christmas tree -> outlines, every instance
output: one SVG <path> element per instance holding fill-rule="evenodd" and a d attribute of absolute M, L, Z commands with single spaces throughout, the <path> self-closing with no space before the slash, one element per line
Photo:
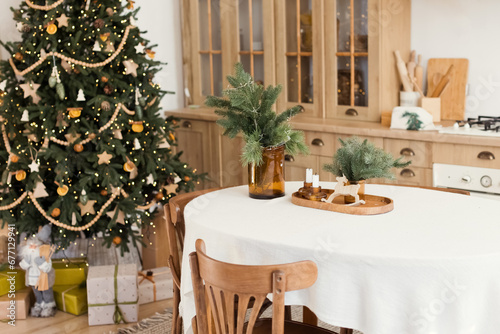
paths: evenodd
<path fill-rule="evenodd" d="M 161 65 L 154 57 L 153 47 L 136 25 L 134 1 L 123 3 L 119 0 L 27 0 L 22 2 L 19 9 L 12 9 L 17 26 L 22 33 L 22 42 L 1 43 L 12 57 L 0 63 L 0 122 L 1 126 L 0 153 L 0 218 L 4 224 L 15 224 L 18 233 L 36 233 L 41 226 L 51 223 L 54 241 L 62 250 L 78 238 L 102 236 L 106 245 L 120 245 L 123 253 L 129 249 L 128 239 L 135 243 L 140 239 L 140 233 L 132 226 L 148 226 L 153 212 L 178 192 L 192 190 L 200 177 L 171 150 L 171 145 L 175 145 L 175 119 L 160 117 L 160 100 L 165 93 L 153 80 Z"/>

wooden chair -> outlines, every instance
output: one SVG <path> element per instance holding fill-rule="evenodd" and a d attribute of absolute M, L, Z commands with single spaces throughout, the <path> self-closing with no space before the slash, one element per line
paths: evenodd
<path fill-rule="evenodd" d="M 237 334 L 250 333 L 259 334 L 264 333 L 281 334 L 285 333 L 290 334 L 302 333 L 315 334 L 333 334 L 334 332 L 314 326 L 294 321 L 285 320 L 285 307 L 284 302 L 285 292 L 304 289 L 313 285 L 317 278 L 317 266 L 312 260 L 280 265 L 249 266 L 226 263 L 212 259 L 206 255 L 204 241 L 199 239 L 196 243 L 196 251 L 189 256 L 196 309 L 196 315 L 193 319 L 193 328 L 196 334 L 209 334 L 208 318 L 213 317 L 217 334 Z M 273 293 L 273 319 L 259 319 L 259 311 L 269 293 Z M 250 301 L 254 302 L 250 313 L 249 322 L 244 322 Z"/>
<path fill-rule="evenodd" d="M 214 188 L 212 189 L 202 190 L 178 195 L 170 199 L 169 203 L 164 206 L 164 215 L 167 226 L 167 233 L 169 245 L 170 255 L 168 263 L 172 274 L 174 284 L 173 289 L 173 304 L 172 327 L 171 334 L 181 334 L 182 324 L 182 320 L 179 313 L 180 293 L 181 264 L 182 258 L 182 253 L 184 242 L 185 231 L 184 214 L 184 208 L 190 201 L 199 196 L 209 192 L 221 189 L 222 188 Z"/>

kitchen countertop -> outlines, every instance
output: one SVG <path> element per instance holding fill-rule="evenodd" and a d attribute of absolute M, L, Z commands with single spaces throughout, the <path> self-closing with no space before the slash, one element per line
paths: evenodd
<path fill-rule="evenodd" d="M 296 129 L 309 131 L 328 132 L 338 134 L 342 134 L 400 139 L 426 141 L 438 143 L 444 143 L 464 145 L 495 146 L 500 148 L 500 137 L 490 137 L 459 135 L 442 134 L 437 131 L 412 131 L 396 129 L 391 129 L 375 122 L 371 122 L 349 121 L 333 119 L 321 119 L 296 116 L 290 123 Z M 184 119 L 211 121 L 215 121 L 220 117 L 209 108 L 183 108 L 181 109 L 166 111 L 165 115 L 170 116 L 170 115 Z M 444 121 L 436 125 L 451 126 L 454 121 Z"/>

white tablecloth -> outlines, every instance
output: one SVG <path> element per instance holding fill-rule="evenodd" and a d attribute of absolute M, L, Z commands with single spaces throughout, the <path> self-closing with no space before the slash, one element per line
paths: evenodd
<path fill-rule="evenodd" d="M 366 334 L 412 334 L 417 333 L 434 334 L 498 334 L 500 330 L 500 202 L 456 194 L 412 188 L 374 185 L 366 185 L 366 193 L 393 198 L 394 210 L 386 214 L 367 216 L 348 215 L 297 206 L 291 203 L 291 194 L 302 185 L 298 182 L 287 182 L 285 197 L 271 200 L 257 200 L 249 198 L 247 186 L 229 188 L 202 196 L 189 203 L 185 210 L 186 234 L 182 273 L 181 310 L 186 330 L 190 329 L 191 319 L 195 313 L 188 259 L 188 254 L 194 250 L 195 239 L 201 238 L 205 241 L 208 255 L 220 260 L 234 263 L 259 265 L 286 263 L 310 259 L 318 265 L 319 273 L 317 282 L 311 288 L 286 294 L 287 304 L 305 305 L 314 311 L 321 320 L 334 325 L 361 330 Z M 322 187 L 334 189 L 334 183 L 322 183 Z"/>

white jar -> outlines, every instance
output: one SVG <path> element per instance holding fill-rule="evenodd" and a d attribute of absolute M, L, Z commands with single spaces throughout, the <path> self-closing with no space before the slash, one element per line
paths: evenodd
<path fill-rule="evenodd" d="M 418 92 L 409 92 L 401 91 L 400 94 L 400 106 L 412 106 L 412 107 L 421 105 L 420 104 L 420 93 Z"/>

